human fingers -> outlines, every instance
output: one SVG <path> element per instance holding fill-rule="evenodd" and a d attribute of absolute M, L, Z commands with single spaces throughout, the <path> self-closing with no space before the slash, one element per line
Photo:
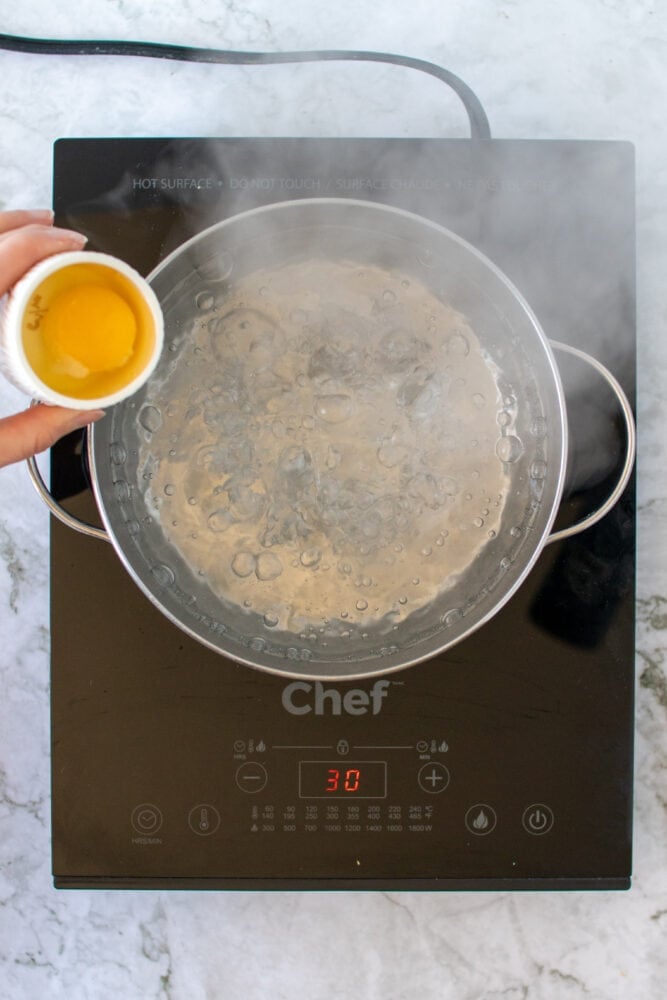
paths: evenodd
<path fill-rule="evenodd" d="M 61 407 L 40 404 L 17 414 L 0 419 L 0 467 L 23 460 L 44 451 L 66 434 L 90 424 L 104 416 L 104 410 L 73 410 Z"/>
<path fill-rule="evenodd" d="M 54 214 L 50 209 L 22 210 L 0 211 L 0 234 L 30 224 L 52 225 Z"/>
<path fill-rule="evenodd" d="M 29 224 L 0 234 L 0 296 L 6 292 L 34 265 L 41 260 L 59 252 L 81 250 L 87 241 L 86 237 L 74 231 L 46 225 Z"/>

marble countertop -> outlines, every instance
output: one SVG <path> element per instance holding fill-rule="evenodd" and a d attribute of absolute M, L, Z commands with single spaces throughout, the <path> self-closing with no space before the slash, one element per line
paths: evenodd
<path fill-rule="evenodd" d="M 484 103 L 495 137 L 630 140 L 637 149 L 639 519 L 637 633 L 637 736 L 634 882 L 630 893 L 335 894 L 269 893 L 58 892 L 52 888 L 49 844 L 48 517 L 22 466 L 0 472 L 0 997 L 24 998 L 216 1000 L 221 997 L 326 999 L 358 996 L 388 1000 L 517 1000 L 663 998 L 667 973 L 667 678 L 664 631 L 667 624 L 667 479 L 665 456 L 667 329 L 664 276 L 667 272 L 667 8 L 650 0 L 492 0 L 415 0 L 405 5 L 377 0 L 277 4 L 264 0 L 90 0 L 84 5 L 27 0 L 20 5 L 3 4 L 2 31 L 26 36 L 129 39 L 245 49 L 354 48 L 398 52 L 444 65 L 466 80 Z M 141 59 L 49 57 L 0 52 L 0 208 L 43 207 L 51 202 L 52 143 L 59 136 L 268 135 L 466 135 L 466 120 L 455 98 L 429 78 L 380 65 L 252 68 L 206 66 Z M 0 416 L 25 403 L 4 381 L 0 388 Z"/>

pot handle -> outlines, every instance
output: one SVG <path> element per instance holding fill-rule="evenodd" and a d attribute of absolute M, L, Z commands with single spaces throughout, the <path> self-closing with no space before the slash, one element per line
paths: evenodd
<path fill-rule="evenodd" d="M 566 539 L 586 530 L 602 519 L 615 505 L 625 489 L 632 473 L 636 452 L 636 428 L 631 405 L 622 387 L 615 377 L 602 363 L 582 350 L 560 342 L 550 340 L 551 347 L 574 356 L 593 367 L 606 381 L 616 396 L 620 405 L 626 428 L 626 454 L 624 464 L 616 485 L 606 501 L 596 510 L 580 521 L 566 528 L 550 534 L 545 544 Z"/>
<path fill-rule="evenodd" d="M 43 479 L 35 457 L 30 457 L 27 461 L 28 470 L 31 480 L 37 491 L 53 515 L 64 524 L 87 536 L 110 542 L 111 540 L 107 532 L 102 528 L 90 524 L 76 517 L 63 508 L 54 498 Z"/>

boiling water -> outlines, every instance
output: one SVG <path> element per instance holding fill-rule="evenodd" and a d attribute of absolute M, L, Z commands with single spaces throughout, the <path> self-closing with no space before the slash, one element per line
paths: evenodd
<path fill-rule="evenodd" d="M 140 485 L 169 542 L 217 595 L 262 615 L 266 626 L 303 634 L 331 631 L 338 635 L 381 619 L 393 625 L 449 588 L 498 530 L 508 483 L 506 466 L 513 456 L 496 452 L 502 420 L 512 419 L 499 394 L 495 370 L 466 320 L 418 282 L 377 268 L 317 260 L 252 273 L 219 296 L 214 291 L 198 293 L 193 317 L 172 344 L 174 361 L 153 380 L 139 418 L 145 440 L 139 467 Z"/>

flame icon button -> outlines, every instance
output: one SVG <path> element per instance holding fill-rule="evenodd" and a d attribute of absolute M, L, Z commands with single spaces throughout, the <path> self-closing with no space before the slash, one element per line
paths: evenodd
<path fill-rule="evenodd" d="M 477 803 L 469 808 L 465 816 L 465 824 L 468 831 L 476 836 L 484 836 L 492 833 L 497 824 L 497 815 L 494 809 L 489 805 L 485 803 Z"/>
<path fill-rule="evenodd" d="M 552 810 L 546 805 L 542 803 L 536 803 L 527 807 L 524 811 L 522 818 L 522 823 L 526 832 L 534 836 L 540 836 L 550 832 L 554 824 L 554 815 Z"/>

